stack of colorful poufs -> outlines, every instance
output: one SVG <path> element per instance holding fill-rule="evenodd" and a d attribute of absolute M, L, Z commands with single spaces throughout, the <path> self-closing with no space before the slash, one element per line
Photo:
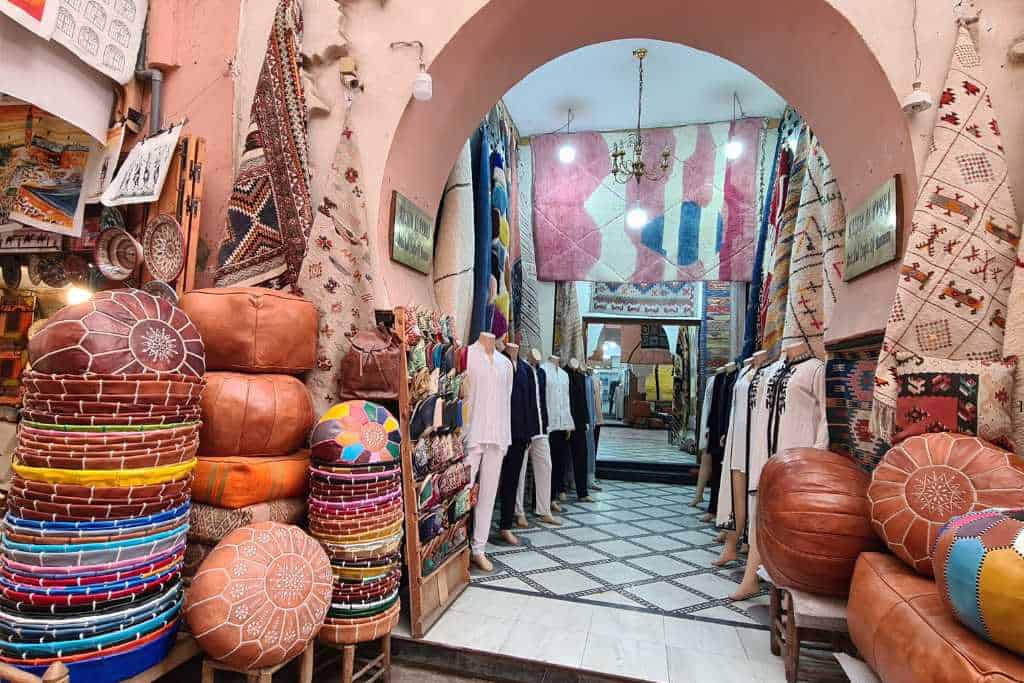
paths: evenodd
<path fill-rule="evenodd" d="M 311 439 L 309 526 L 311 534 L 321 542 L 331 560 L 334 577 L 334 588 L 330 609 L 319 639 L 331 644 L 350 644 L 374 639 L 391 631 L 397 621 L 400 609 L 398 595 L 401 578 L 401 547 L 404 521 L 400 448 L 401 434 L 398 420 L 384 407 L 370 402 L 356 400 L 335 405 L 323 415 L 313 431 Z"/>
<path fill-rule="evenodd" d="M 70 668 L 72 680 L 120 680 L 137 674 L 162 660 L 173 643 L 183 598 L 180 574 L 188 525 L 191 481 L 199 435 L 199 404 L 204 388 L 205 352 L 200 335 L 184 311 L 139 289 L 99 292 L 89 302 L 67 307 L 51 318 L 28 345 L 31 370 L 24 377 L 24 409 L 0 551 L 0 660 L 40 675 L 58 659 Z"/>
<path fill-rule="evenodd" d="M 297 376 L 311 369 L 315 362 L 318 328 L 317 311 L 308 300 L 282 292 L 253 287 L 194 290 L 182 296 L 181 304 L 207 342 L 207 388 L 201 404 L 203 423 L 193 492 L 194 506 L 184 573 L 189 579 L 220 540 L 235 530 L 252 523 L 266 521 L 301 524 L 305 511 L 309 455 L 304 446 L 315 417 L 308 390 Z"/>

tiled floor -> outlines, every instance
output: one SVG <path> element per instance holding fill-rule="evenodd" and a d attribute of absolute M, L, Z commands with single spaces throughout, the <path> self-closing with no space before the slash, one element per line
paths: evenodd
<path fill-rule="evenodd" d="M 693 495 L 693 487 L 625 482 L 605 481 L 595 503 L 563 503 L 562 527 L 535 526 L 518 532 L 522 546 L 489 545 L 487 551 L 496 568 L 492 574 L 473 573 L 472 582 L 475 587 L 553 598 L 578 604 L 626 606 L 642 616 L 690 616 L 698 619 L 748 627 L 767 623 L 767 598 L 763 596 L 733 604 L 727 597 L 736 590 L 743 571 L 740 563 L 721 570 L 711 566 L 721 547 L 713 542 L 716 532 L 712 525 L 699 521 L 704 511 L 687 506 Z"/>
<path fill-rule="evenodd" d="M 598 461 L 607 462 L 670 463 L 679 464 L 696 464 L 696 455 L 680 450 L 678 445 L 668 443 L 668 432 L 663 429 L 640 429 L 610 425 L 607 424 L 600 429 Z"/>

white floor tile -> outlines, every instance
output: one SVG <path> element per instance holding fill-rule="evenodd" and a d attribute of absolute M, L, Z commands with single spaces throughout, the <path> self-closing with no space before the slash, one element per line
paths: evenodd
<path fill-rule="evenodd" d="M 690 619 L 671 617 L 665 617 L 665 641 L 667 645 L 674 647 L 693 649 L 721 655 L 746 657 L 745 651 L 736 628 Z"/>
<path fill-rule="evenodd" d="M 480 614 L 466 613 L 449 610 L 428 633 L 426 639 L 437 643 L 484 652 L 500 652 L 516 624 L 515 620 L 498 618 Z"/>
<path fill-rule="evenodd" d="M 607 584 L 614 585 L 619 585 L 651 578 L 651 575 L 641 571 L 622 562 L 611 562 L 603 564 L 593 565 L 583 568 L 582 571 L 598 578 Z"/>
<path fill-rule="evenodd" d="M 536 597 L 530 596 L 525 598 L 518 619 L 519 624 L 530 624 L 535 629 L 540 631 L 556 629 L 569 631 L 590 632 L 594 607 L 584 603 L 575 603 L 552 598 Z"/>
<path fill-rule="evenodd" d="M 530 550 L 520 552 L 502 555 L 497 555 L 491 558 L 493 561 L 509 567 L 518 572 L 526 572 L 535 570 L 552 568 L 558 566 L 558 562 L 536 551 Z"/>
<path fill-rule="evenodd" d="M 564 569 L 543 572 L 531 575 L 531 580 L 535 581 L 543 586 L 553 593 L 559 595 L 564 595 L 599 588 L 600 584 L 585 576 L 571 569 Z"/>
<path fill-rule="evenodd" d="M 706 602 L 706 599 L 667 581 L 659 581 L 652 583 L 644 584 L 623 589 L 626 593 L 666 611 L 672 611 Z"/>
<path fill-rule="evenodd" d="M 629 639 L 622 636 L 602 635 L 593 632 L 589 635 L 581 666 L 585 670 L 596 671 L 613 675 L 626 676 L 646 681 L 654 681 L 661 682 L 669 680 L 666 648 L 664 644 Z"/>
<path fill-rule="evenodd" d="M 458 597 L 449 610 L 463 613 L 483 615 L 514 621 L 518 617 L 523 605 L 523 596 L 517 594 L 498 591 L 476 586 L 470 586 Z"/>
<path fill-rule="evenodd" d="M 605 607 L 594 607 L 590 633 L 594 634 L 612 637 L 619 637 L 658 643 L 664 643 L 665 639 L 664 617 L 658 614 Z"/>
<path fill-rule="evenodd" d="M 496 587 L 503 588 L 507 588 L 537 593 L 538 591 L 534 588 L 520 579 L 514 577 L 510 577 L 493 581 L 489 581 L 484 584 L 475 584 L 483 588 Z"/>
<path fill-rule="evenodd" d="M 773 655 L 770 650 L 770 635 L 768 631 L 755 629 L 738 629 L 740 639 L 743 644 L 747 658 L 753 661 L 774 661 L 778 658 Z"/>
<path fill-rule="evenodd" d="M 640 604 L 614 591 L 607 591 L 599 593 L 585 596 L 585 599 L 615 605 L 623 605 L 635 607 L 640 607 Z"/>
<path fill-rule="evenodd" d="M 724 578 L 711 574 L 703 574 L 688 577 L 678 580 L 688 587 L 703 593 L 709 595 L 713 598 L 723 598 L 727 597 L 733 593 L 739 588 L 739 584 Z"/>
<path fill-rule="evenodd" d="M 667 646 L 668 667 L 671 683 L 754 683 L 758 682 L 757 667 L 739 654 L 730 656 L 715 654 L 695 648 L 682 648 Z"/>
<path fill-rule="evenodd" d="M 501 649 L 501 653 L 505 655 L 567 667 L 577 668 L 581 666 L 587 641 L 587 632 L 567 630 L 556 628 L 537 628 L 535 624 L 519 622 L 514 625 L 511 633 Z"/>

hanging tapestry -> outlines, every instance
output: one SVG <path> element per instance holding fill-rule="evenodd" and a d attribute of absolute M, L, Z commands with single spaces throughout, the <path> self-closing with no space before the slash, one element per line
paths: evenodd
<path fill-rule="evenodd" d="M 88 134 L 55 116 L 30 105 L 2 105 L 0 111 L 0 226 L 15 227 L 10 222 L 74 237 L 82 235 L 85 200 L 82 184 L 88 183 L 98 167 L 101 155 L 99 146 Z"/>
<path fill-rule="evenodd" d="M 816 357 L 825 360 L 824 338 L 836 300 L 835 286 L 843 277 L 845 234 L 845 210 L 842 198 L 828 158 L 816 137 L 811 134 L 810 144 L 799 202 L 791 251 L 788 297 L 782 346 L 805 341 Z"/>
<path fill-rule="evenodd" d="M 830 437 L 830 450 L 846 455 L 858 461 L 865 470 L 873 470 L 889 447 L 885 441 L 873 435 L 870 428 L 875 371 L 881 342 L 873 344 L 839 351 L 829 352 L 826 367 L 826 408 Z"/>
<path fill-rule="evenodd" d="M 435 242 L 434 265 L 434 289 L 439 308 L 445 313 L 455 314 L 457 339 L 467 340 L 472 312 L 472 297 L 467 294 L 473 289 L 474 215 L 472 181 L 472 159 L 468 140 L 449 175 L 442 197 Z"/>
<path fill-rule="evenodd" d="M 788 303 L 791 254 L 802 190 L 809 144 L 807 128 L 803 128 L 800 133 L 796 151 L 789 169 L 785 196 L 777 222 L 771 261 L 770 281 L 765 284 L 767 290 L 764 313 L 762 349 L 769 352 L 770 357 L 777 357 L 780 351 Z"/>
<path fill-rule="evenodd" d="M 582 322 L 575 282 L 564 283 L 559 281 L 555 286 L 554 337 L 552 346 L 554 355 L 560 356 L 564 364 L 571 358 L 583 361 L 585 351 L 582 330 Z"/>
<path fill-rule="evenodd" d="M 994 361 L 1002 358 L 1008 299 L 1020 237 L 1020 228 L 1007 177 L 1007 167 L 997 119 L 979 55 L 967 29 L 961 25 L 945 87 L 939 98 L 939 108 L 930 152 L 923 171 L 914 208 L 912 231 L 908 239 L 877 369 L 872 428 L 877 435 L 890 440 L 894 431 L 898 388 L 896 373 L 896 353 L 961 360 Z"/>
<path fill-rule="evenodd" d="M 492 227 L 491 246 L 491 294 L 487 305 L 493 309 L 489 331 L 499 339 L 505 339 L 508 334 L 511 323 L 511 309 L 509 249 L 511 228 L 508 218 L 509 203 L 508 184 L 508 174 L 506 168 L 506 157 L 501 149 L 497 148 L 492 150 L 490 162 L 491 182 Z"/>
<path fill-rule="evenodd" d="M 673 424 L 675 428 L 670 435 L 670 442 L 684 447 L 691 411 L 690 390 L 690 354 L 688 330 L 689 326 L 679 326 L 677 333 L 675 352 L 673 356 Z"/>
<path fill-rule="evenodd" d="M 0 11 L 22 26 L 45 39 L 50 38 L 54 30 L 60 0 L 0 0 Z"/>
<path fill-rule="evenodd" d="M 106 206 L 113 206 L 154 202 L 159 199 L 183 126 L 178 124 L 165 131 L 144 139 L 133 146 L 111 182 L 101 196 L 102 203 Z"/>
<path fill-rule="evenodd" d="M 621 314 L 682 317 L 698 317 L 697 302 L 697 284 L 693 282 L 608 283 L 596 282 L 593 286 L 590 311 L 594 312 Z"/>
<path fill-rule="evenodd" d="M 295 287 L 297 293 L 312 301 L 319 312 L 318 352 L 316 366 L 304 378 L 311 395 L 316 413 L 321 415 L 336 402 L 341 360 L 351 347 L 347 334 L 359 328 L 366 329 L 374 326 L 373 263 L 367 226 L 365 200 L 361 179 L 361 162 L 356 139 L 349 125 L 352 103 L 349 99 L 345 123 L 338 141 L 330 171 L 333 180 L 316 212 L 308 246 L 308 252 Z"/>
<path fill-rule="evenodd" d="M 514 314 L 517 321 L 518 342 L 525 348 L 545 349 L 541 327 L 537 283 L 537 272 L 533 228 L 533 166 L 532 147 L 524 146 L 519 150 L 516 179 L 518 199 L 517 206 L 517 216 L 521 258 L 520 288 Z"/>
<path fill-rule="evenodd" d="M 757 203 L 756 173 L 758 144 L 764 123 L 763 119 L 745 119 L 732 123 L 703 124 L 643 131 L 648 143 L 644 160 L 648 168 L 658 169 L 663 149 L 668 149 L 674 161 L 669 173 L 658 181 L 618 183 L 612 176 L 608 150 L 631 135 L 627 132 L 555 134 L 534 137 L 534 217 L 539 280 L 548 281 L 637 282 L 723 280 L 750 281 L 752 271 Z M 626 224 L 626 212 L 635 207 L 644 208 L 650 220 L 642 229 L 631 229 Z M 725 159 L 724 144 L 731 139 L 741 141 L 746 152 L 734 161 Z M 575 163 L 563 164 L 558 159 L 558 149 L 564 144 L 572 144 L 577 151 Z"/>
<path fill-rule="evenodd" d="M 258 285 L 279 277 L 275 284 L 284 286 L 296 282 L 303 260 L 313 218 L 310 193 L 307 131 L 308 115 L 300 71 L 303 22 L 300 0 L 279 0 L 253 100 L 248 131 L 228 205 L 226 237 L 220 247 L 214 279 L 217 286 L 245 286 Z"/>
<path fill-rule="evenodd" d="M 729 363 L 731 358 L 731 319 L 732 283 L 726 282 L 705 282 L 702 300 L 703 318 L 699 340 L 701 391 L 707 378 L 714 373 L 716 369 Z"/>
<path fill-rule="evenodd" d="M 145 27 L 149 0 L 122 0 L 101 3 L 94 0 L 61 0 L 52 37 L 89 66 L 124 85 L 133 78 L 142 37 Z"/>

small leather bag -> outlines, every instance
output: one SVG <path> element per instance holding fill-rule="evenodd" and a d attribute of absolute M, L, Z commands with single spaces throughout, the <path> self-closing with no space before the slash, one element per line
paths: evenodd
<path fill-rule="evenodd" d="M 399 400 L 399 383 L 404 380 L 401 370 L 401 347 L 397 338 L 388 330 L 382 326 L 369 330 L 361 330 L 350 337 L 351 348 L 342 360 L 339 384 L 339 393 L 341 400 L 359 399 L 378 402 Z"/>

